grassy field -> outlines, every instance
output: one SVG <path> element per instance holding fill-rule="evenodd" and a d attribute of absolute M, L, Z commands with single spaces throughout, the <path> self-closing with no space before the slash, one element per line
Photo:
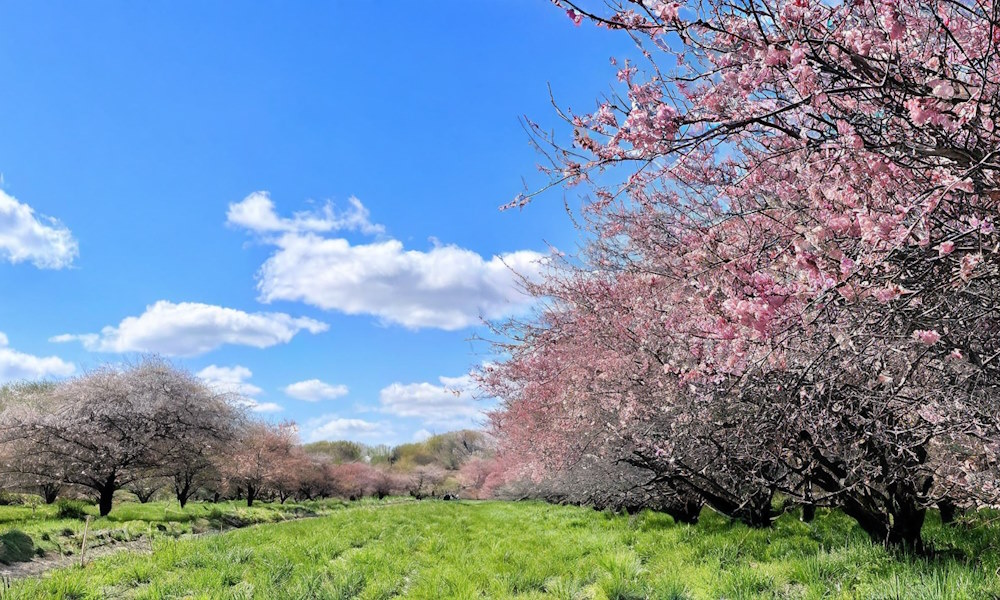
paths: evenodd
<path fill-rule="evenodd" d="M 873 545 L 842 515 L 821 512 L 814 524 L 804 524 L 787 514 L 772 530 L 752 530 L 706 511 L 698 526 L 677 525 L 667 516 L 649 512 L 630 517 L 536 503 L 424 501 L 390 505 L 372 503 L 335 510 L 320 518 L 263 525 L 192 539 L 161 536 L 153 541 L 153 555 L 130 552 L 105 557 L 85 567 L 56 570 L 40 579 L 17 581 L 1 598 L 143 598 L 309 599 L 448 598 L 664 599 L 697 598 L 928 598 L 1000 598 L 998 528 L 992 525 L 942 527 L 933 519 L 927 528 L 927 538 L 939 552 L 934 559 L 897 556 Z M 128 511 L 115 509 L 121 519 Z"/>
<path fill-rule="evenodd" d="M 260 504 L 248 509 L 243 502 L 191 503 L 182 510 L 176 502 L 122 503 L 107 517 L 99 518 L 96 506 L 72 502 L 70 506 L 91 516 L 87 547 L 91 549 L 143 539 L 154 541 L 158 538 L 178 538 L 186 535 L 220 531 L 254 524 L 279 522 L 299 518 L 325 515 L 349 505 L 345 502 L 334 500 L 318 502 L 277 504 Z M 0 506 L 0 563 L 22 562 L 30 557 L 71 556 L 80 553 L 85 525 L 84 519 L 62 516 L 57 505 L 35 506 Z M 24 549 L 24 540 L 31 544 Z"/>

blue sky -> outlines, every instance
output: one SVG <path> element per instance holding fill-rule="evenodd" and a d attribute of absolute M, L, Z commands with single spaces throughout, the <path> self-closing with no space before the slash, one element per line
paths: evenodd
<path fill-rule="evenodd" d="M 306 441 L 323 438 L 395 443 L 473 423 L 483 406 L 466 390 L 468 370 L 489 357 L 489 347 L 468 341 L 479 332 L 478 316 L 499 317 L 524 308 L 504 262 L 528 273 L 548 245 L 570 249 L 577 239 L 557 192 L 521 211 L 497 211 L 528 183 L 540 184 L 535 155 L 517 121 L 520 114 L 557 126 L 546 88 L 550 83 L 561 104 L 586 110 L 614 77 L 607 58 L 625 50 L 628 41 L 573 23 L 544 0 L 479 0 L 397 4 L 354 2 L 232 4 L 195 2 L 3 3 L 0 32 L 0 379 L 65 376 L 144 352 L 160 352 L 220 386 L 245 392 L 264 418 L 296 420 Z"/>

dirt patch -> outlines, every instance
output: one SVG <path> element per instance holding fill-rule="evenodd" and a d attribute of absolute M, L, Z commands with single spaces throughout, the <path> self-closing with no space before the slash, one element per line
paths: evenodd
<path fill-rule="evenodd" d="M 5 584 L 15 580 L 39 576 L 50 570 L 74 566 L 79 566 L 81 557 L 77 554 L 69 555 L 50 553 L 41 557 L 37 557 L 30 561 L 4 565 L 0 564 L 0 581 Z M 87 548 L 86 562 L 111 554 L 124 551 L 150 552 L 150 546 L 148 541 L 144 539 L 137 539 L 126 542 L 117 542 L 113 541 Z"/>

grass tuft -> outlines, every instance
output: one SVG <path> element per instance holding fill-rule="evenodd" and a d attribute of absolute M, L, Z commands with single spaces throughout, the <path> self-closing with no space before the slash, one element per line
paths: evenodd
<path fill-rule="evenodd" d="M 18 530 L 11 530 L 0 535 L 0 563 L 9 565 L 16 562 L 25 562 L 31 560 L 36 554 L 36 550 L 32 538 L 26 534 Z"/>
<path fill-rule="evenodd" d="M 76 519 L 80 520 L 85 519 L 88 514 L 86 510 L 88 505 L 83 501 L 67 499 L 59 499 L 55 505 L 56 509 L 56 518 L 61 519 Z"/>

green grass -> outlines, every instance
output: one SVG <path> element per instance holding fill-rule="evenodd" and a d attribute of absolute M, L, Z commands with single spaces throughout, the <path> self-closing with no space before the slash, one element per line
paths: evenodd
<path fill-rule="evenodd" d="M 254 524 L 279 522 L 303 517 L 325 515 L 349 505 L 339 499 L 315 502 L 276 504 L 259 503 L 248 509 L 243 502 L 190 503 L 182 510 L 176 502 L 124 503 L 117 505 L 108 517 L 98 517 L 97 506 L 77 502 L 75 506 L 91 517 L 88 535 L 88 547 L 132 541 L 139 539 L 178 538 L 188 534 L 222 530 Z M 68 512 L 55 505 L 41 505 L 33 509 L 29 506 L 0 506 L 0 562 L 8 563 L 24 559 L 25 537 L 31 545 L 30 553 L 40 555 L 74 555 L 80 552 L 85 524 L 84 518 L 70 518 L 63 516 Z M 4 538 L 19 539 L 17 552 L 11 553 L 11 544 L 5 544 Z M 5 560 L 5 548 L 7 557 L 20 557 Z"/>
<path fill-rule="evenodd" d="M 438 598 L 605 599 L 757 599 L 761 598 L 968 599 L 1000 598 L 997 527 L 986 521 L 976 527 L 942 527 L 933 516 L 926 528 L 928 541 L 941 552 L 933 559 L 897 555 L 875 546 L 843 514 L 821 511 L 815 523 L 805 524 L 786 514 L 771 530 L 752 530 L 706 511 L 698 526 L 677 525 L 666 515 L 648 512 L 630 518 L 580 508 L 528 503 L 426 501 L 384 506 L 371 504 L 338 509 L 321 518 L 263 525 L 195 539 L 157 538 L 152 556 L 126 553 L 105 557 L 85 567 L 53 571 L 41 579 L 17 582 L 2 598 L 127 599 L 339 599 Z M 135 506 L 138 515 L 151 509 Z"/>

